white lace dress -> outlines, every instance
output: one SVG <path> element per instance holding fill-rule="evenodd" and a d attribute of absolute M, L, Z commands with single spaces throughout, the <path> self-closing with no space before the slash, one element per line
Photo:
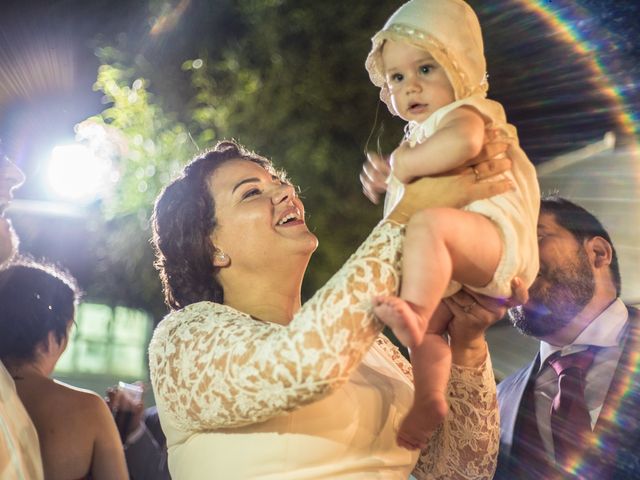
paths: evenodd
<path fill-rule="evenodd" d="M 414 400 L 410 366 L 380 331 L 382 326 L 371 314 L 371 299 L 376 295 L 397 292 L 404 227 L 383 220 L 335 276 L 304 305 L 288 326 L 262 322 L 224 305 L 202 301 L 170 314 L 158 325 L 149 348 L 151 378 L 163 430 L 167 437 L 170 471 L 173 479 L 406 479 L 411 472 L 417 478 L 491 478 L 494 471 L 499 432 L 495 384 L 489 360 L 479 369 L 453 367 L 449 388 L 451 413 L 420 455 L 397 446 L 395 440 L 399 424 Z"/>

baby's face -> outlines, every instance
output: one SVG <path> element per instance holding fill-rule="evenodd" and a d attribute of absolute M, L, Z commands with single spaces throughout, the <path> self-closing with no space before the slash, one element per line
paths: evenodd
<path fill-rule="evenodd" d="M 438 109 L 456 100 L 453 88 L 444 70 L 433 58 L 429 53 L 406 42 L 389 40 L 384 43 L 382 50 L 382 59 L 385 77 L 390 94 L 392 104 L 398 115 L 406 121 L 413 121 L 422 122 Z"/>

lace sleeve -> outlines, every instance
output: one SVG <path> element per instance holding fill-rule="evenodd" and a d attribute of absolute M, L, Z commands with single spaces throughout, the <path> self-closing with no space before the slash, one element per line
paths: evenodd
<path fill-rule="evenodd" d="M 288 326 L 258 321 L 241 312 L 226 306 L 207 302 L 200 302 L 168 315 L 156 329 L 149 347 L 150 374 L 157 403 L 170 417 L 177 428 L 187 431 L 233 427 L 260 422 L 318 399 L 343 384 L 377 337 L 383 325 L 371 315 L 371 300 L 376 295 L 394 293 L 399 285 L 399 265 L 404 228 L 390 221 L 382 221 L 339 271 L 299 311 Z"/>
<path fill-rule="evenodd" d="M 432 437 L 428 446 L 421 454 L 413 474 L 416 479 L 492 479 L 496 466 L 499 438 L 499 416 L 497 407 L 496 386 L 489 355 L 485 363 L 479 368 L 469 368 L 453 365 L 448 390 L 450 411 L 445 421 Z"/>

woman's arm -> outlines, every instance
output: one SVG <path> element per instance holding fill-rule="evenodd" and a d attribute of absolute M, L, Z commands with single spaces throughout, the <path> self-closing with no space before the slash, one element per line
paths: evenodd
<path fill-rule="evenodd" d="M 233 427 L 260 422 L 325 396 L 348 380 L 349 376 L 380 332 L 382 325 L 371 313 L 371 301 L 375 296 L 395 292 L 399 284 L 398 268 L 404 228 L 386 221 L 376 227 L 368 238 L 340 270 L 301 309 L 287 326 L 259 321 L 229 307 L 208 302 L 194 304 L 169 315 L 157 328 L 149 348 L 150 374 L 159 408 L 168 413 L 176 426 L 186 431 Z"/>
<path fill-rule="evenodd" d="M 484 362 L 488 353 L 485 338 L 485 330 L 505 316 L 507 308 L 526 303 L 529 295 L 522 281 L 518 278 L 514 278 L 511 283 L 512 295 L 511 299 L 501 300 L 463 290 L 444 300 L 454 316 L 448 327 L 448 330 L 452 352 L 452 360 L 454 364 L 464 367 L 480 367 Z"/>
<path fill-rule="evenodd" d="M 454 314 L 459 313 L 465 316 L 466 323 L 452 321 L 449 327 L 453 362 L 448 389 L 449 413 L 442 425 L 431 438 L 426 449 L 422 451 L 413 475 L 419 480 L 426 479 L 463 479 L 467 480 L 492 479 L 495 471 L 499 441 L 499 419 L 497 407 L 496 386 L 490 359 L 484 337 L 484 330 L 503 315 L 478 309 L 478 316 L 468 320 L 469 313 L 465 312 L 474 301 L 472 297 L 465 293 L 453 295 L 457 300 L 445 299 Z"/>
<path fill-rule="evenodd" d="M 91 475 L 94 480 L 129 479 L 123 447 L 114 419 L 108 407 L 101 397 L 95 395 L 91 395 L 92 408 L 88 410 L 91 414 L 90 418 L 86 419 L 88 425 L 93 425 L 96 432 L 96 436 L 94 442 L 93 456 L 91 464 Z"/>
<path fill-rule="evenodd" d="M 487 328 L 505 315 L 507 307 L 526 302 L 527 292 L 521 280 L 516 278 L 512 282 L 513 298 L 503 301 L 462 291 L 444 300 L 455 316 L 449 326 L 453 363 L 448 392 L 450 411 L 444 423 L 430 440 L 428 447 L 422 453 L 413 475 L 418 479 L 492 479 L 495 470 L 499 439 L 499 421 L 494 377 L 484 335 Z"/>
<path fill-rule="evenodd" d="M 473 480 L 492 479 L 495 470 L 499 441 L 499 418 L 498 414 L 495 382 L 489 355 L 479 368 L 461 367 L 453 364 L 448 389 L 449 413 L 442 424 L 430 439 L 427 447 L 422 452 L 413 473 L 417 480 L 430 479 L 452 480 L 457 479 Z"/>
<path fill-rule="evenodd" d="M 506 158 L 495 158 L 488 162 L 465 168 L 461 174 L 457 175 L 438 177 L 423 177 L 410 184 L 405 185 L 405 192 L 401 200 L 387 218 L 397 223 L 406 224 L 414 213 L 427 207 L 451 207 L 458 208 L 474 201 L 487 198 L 504 193 L 513 189 L 513 184 L 507 179 L 485 182 L 478 182 L 478 180 L 489 179 L 506 171 L 511 167 L 511 160 Z"/>
<path fill-rule="evenodd" d="M 402 183 L 407 183 L 419 177 L 441 174 L 465 165 L 479 154 L 484 144 L 485 122 L 478 112 L 474 109 L 463 106 L 454 110 L 447 114 L 438 128 L 427 140 L 412 147 L 405 141 L 392 153 L 391 158 L 394 174 Z"/>

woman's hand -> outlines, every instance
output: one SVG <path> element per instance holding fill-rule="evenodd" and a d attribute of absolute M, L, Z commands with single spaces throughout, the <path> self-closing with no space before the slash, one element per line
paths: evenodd
<path fill-rule="evenodd" d="M 508 308 L 525 303 L 528 298 L 528 292 L 519 278 L 514 278 L 512 282 L 512 298 L 505 300 L 501 300 L 477 294 L 466 290 L 462 290 L 450 297 L 443 300 L 454 315 L 448 327 L 454 364 L 462 366 L 476 367 L 481 365 L 486 357 L 486 346 L 484 335 L 486 329 L 505 316 Z"/>
<path fill-rule="evenodd" d="M 143 421 L 144 411 L 144 404 L 143 400 L 134 399 L 129 392 L 117 386 L 107 388 L 105 400 L 113 416 L 117 426 L 123 443 L 140 427 Z M 136 384 L 143 388 L 143 382 L 137 382 Z"/>
<path fill-rule="evenodd" d="M 477 158 L 470 162 L 473 166 L 462 168 L 459 174 L 434 177 L 423 177 L 405 186 L 405 191 L 403 197 L 388 218 L 398 223 L 407 223 L 410 217 L 417 211 L 426 207 L 443 207 L 460 208 L 474 201 L 501 194 L 515 188 L 508 179 L 493 179 L 511 168 L 511 161 L 505 154 L 509 144 L 501 138 L 492 133 Z"/>

